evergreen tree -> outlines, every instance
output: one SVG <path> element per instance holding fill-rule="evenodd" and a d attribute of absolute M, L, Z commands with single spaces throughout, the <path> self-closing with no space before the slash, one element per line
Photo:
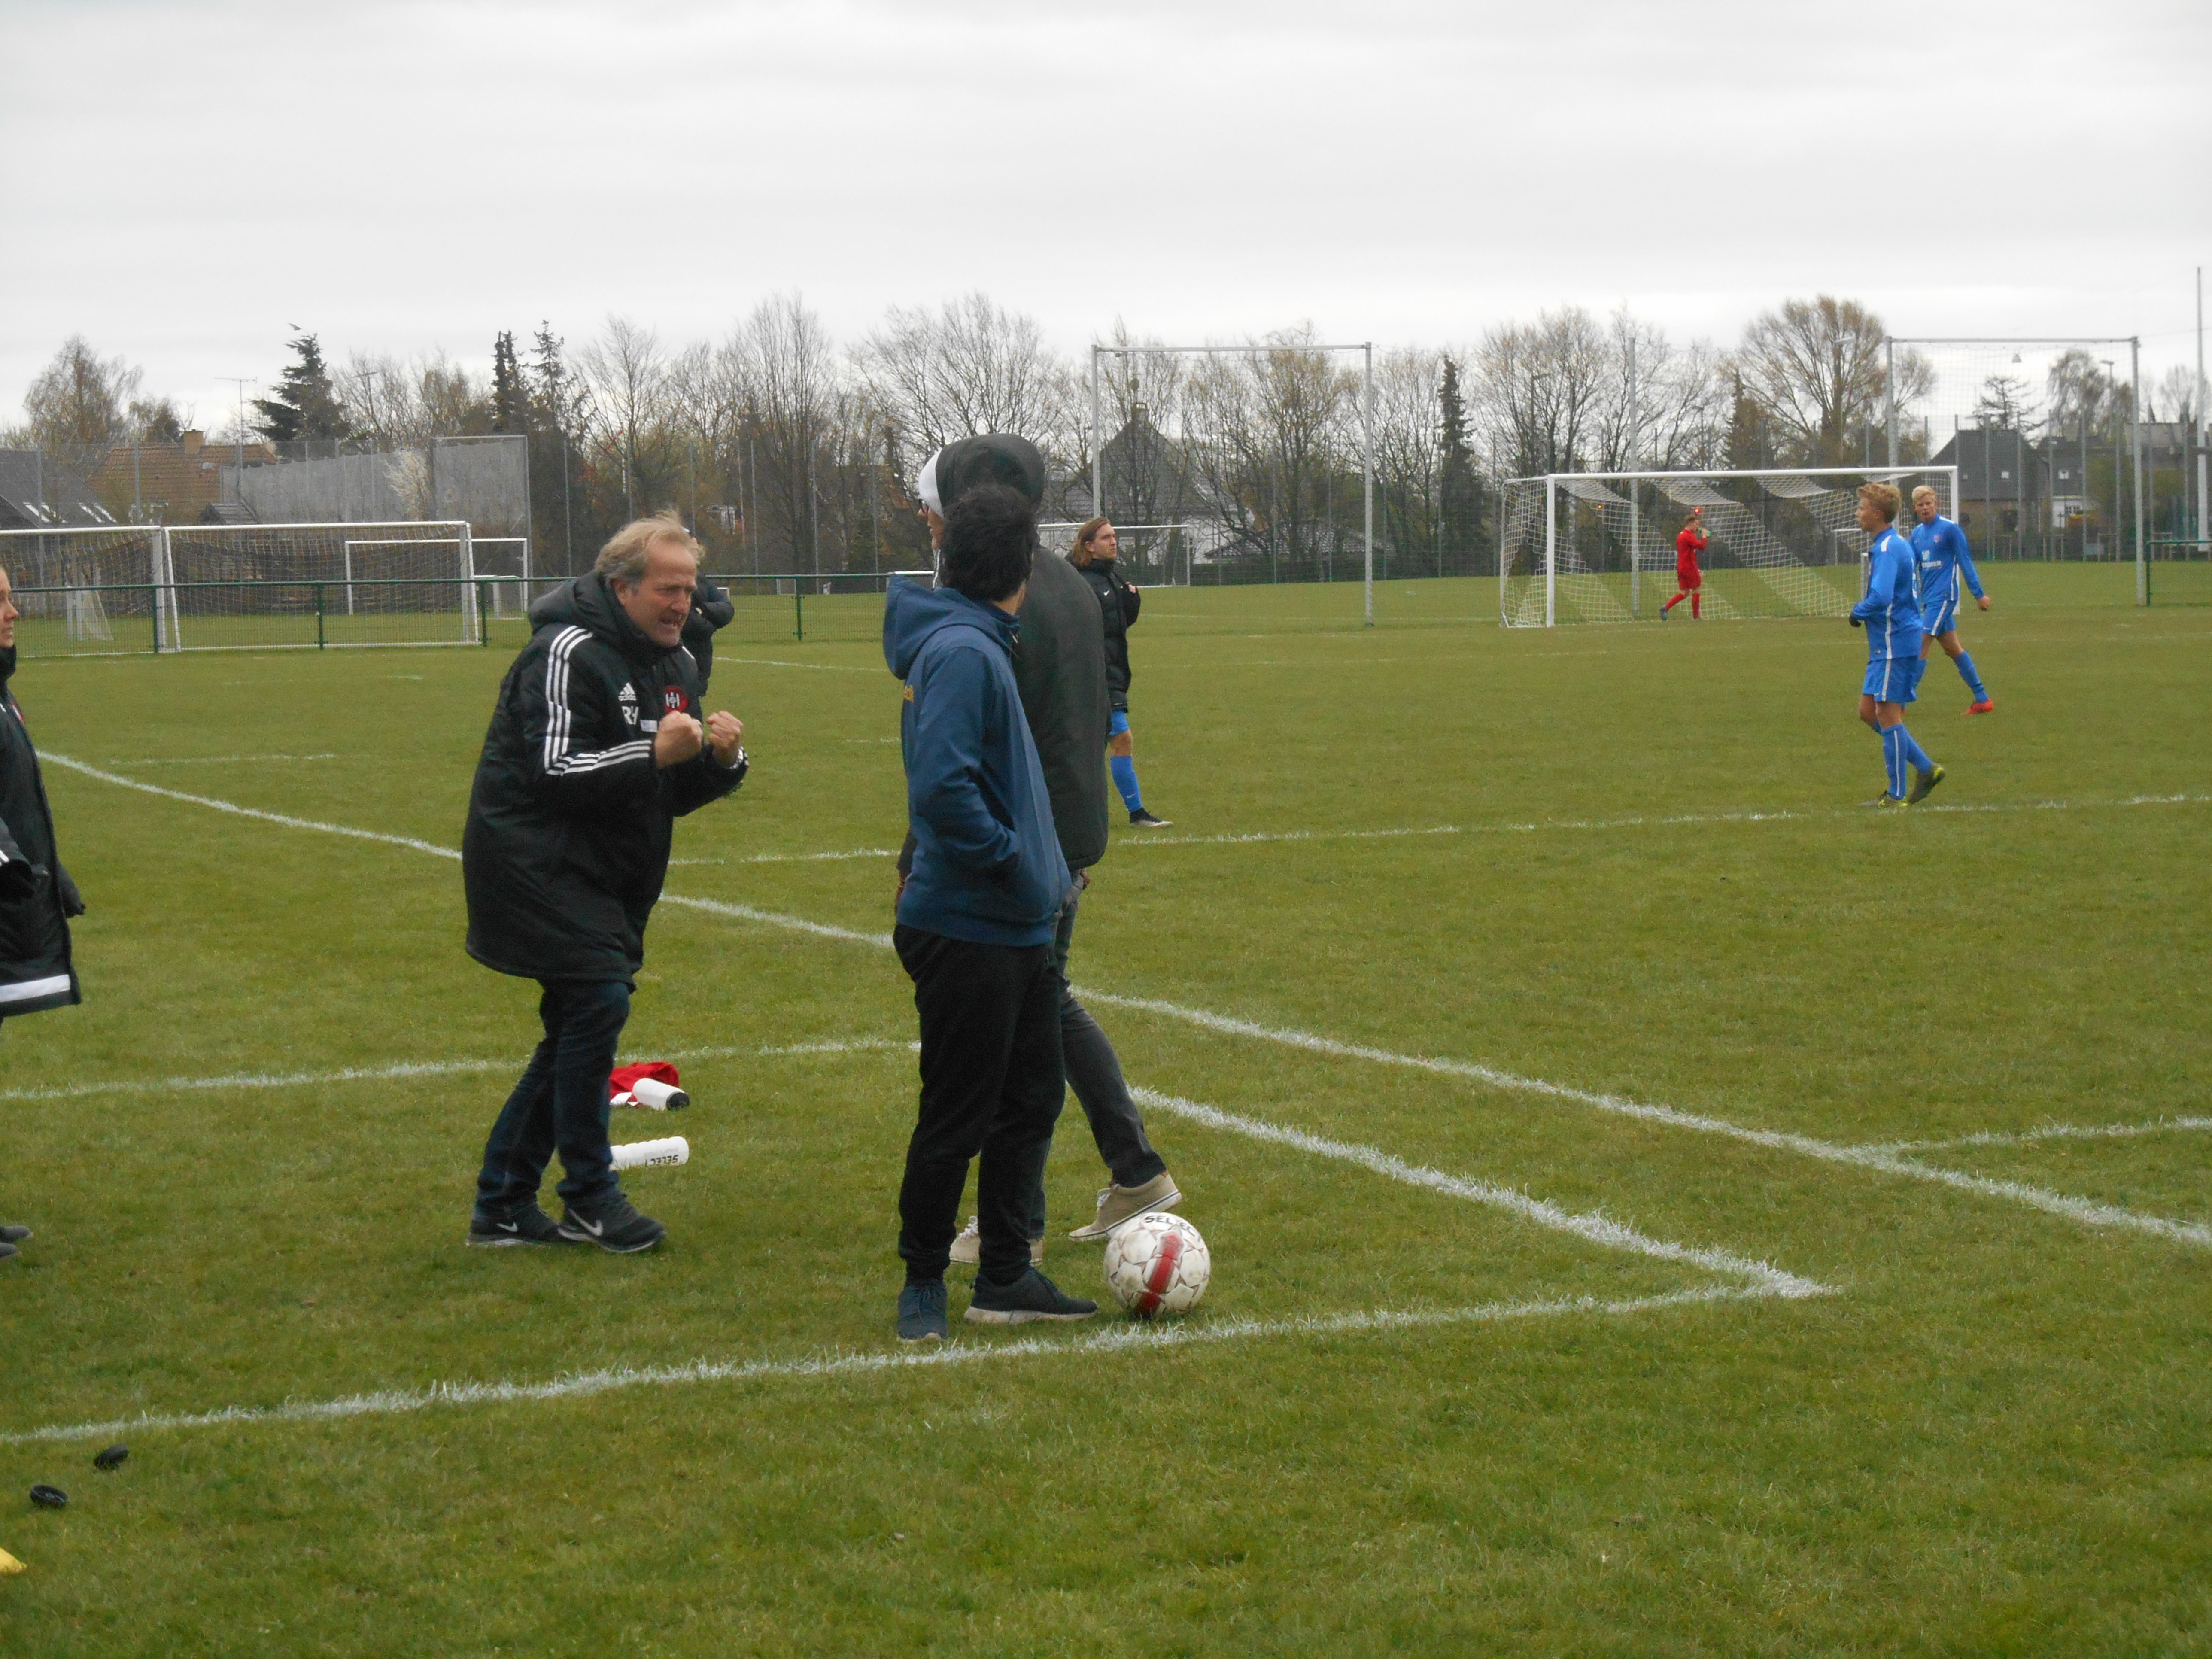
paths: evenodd
<path fill-rule="evenodd" d="M 339 439 L 353 435 L 352 427 L 333 387 L 316 334 L 304 331 L 288 343 L 295 360 L 283 370 L 275 397 L 253 400 L 260 416 L 257 429 L 274 441 Z"/>
<path fill-rule="evenodd" d="M 1456 561 L 1466 556 L 1478 532 L 1480 488 L 1473 466 L 1457 362 L 1447 355 L 1443 361 L 1443 375 L 1439 391 L 1440 434 L 1439 507 L 1443 544 L 1448 559 Z"/>
<path fill-rule="evenodd" d="M 533 338 L 533 360 L 529 370 L 527 392 L 532 427 L 566 434 L 573 440 L 580 435 L 589 416 L 589 393 L 580 374 L 568 365 L 564 355 L 565 340 L 551 332 L 550 322 L 542 322 Z"/>
<path fill-rule="evenodd" d="M 497 433 L 517 433 L 527 430 L 529 424 L 528 393 L 524 383 L 512 331 L 501 331 L 495 337 L 493 363 L 492 429 Z"/>

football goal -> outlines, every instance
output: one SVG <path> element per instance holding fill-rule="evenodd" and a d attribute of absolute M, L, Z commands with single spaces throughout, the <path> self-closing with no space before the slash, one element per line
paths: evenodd
<path fill-rule="evenodd" d="M 1863 562 L 1870 539 L 1856 525 L 1856 488 L 1870 480 L 1893 481 L 1907 497 L 1917 484 L 1930 484 L 1948 515 L 1959 497 L 1956 468 L 1820 468 L 1554 474 L 1506 481 L 1500 502 L 1500 619 L 1507 627 L 1652 619 L 1674 588 L 1677 534 L 1696 510 L 1709 542 L 1700 556 L 1704 615 L 1713 618 L 1842 616 L 1863 592 Z M 1910 527 L 1909 503 L 1899 526 Z"/>

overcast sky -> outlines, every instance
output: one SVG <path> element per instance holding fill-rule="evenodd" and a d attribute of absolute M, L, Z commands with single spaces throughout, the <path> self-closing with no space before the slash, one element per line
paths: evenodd
<path fill-rule="evenodd" d="M 2142 334 L 2148 375 L 2195 353 L 2194 267 L 2212 260 L 2212 4 L 2201 0 L 1865 3 L 1423 3 L 1417 0 L 1135 0 L 813 3 L 334 4 L 0 0 L 0 421 L 64 337 L 79 331 L 216 425 L 235 396 L 224 376 L 274 377 L 292 325 L 319 331 L 334 358 L 356 349 L 488 362 L 492 334 L 549 319 L 576 344 L 621 312 L 677 340 L 716 335 L 769 294 L 798 289 L 842 339 L 866 331 L 890 304 L 933 303 L 975 288 L 1030 313 L 1070 353 L 1113 324 L 1188 340 L 1237 338 L 1309 319 L 1328 338 L 1446 344 L 1560 302 L 1632 307 L 1674 334 L 1732 342 L 1744 320 L 1787 295 L 1832 291 L 1869 301 L 1898 334 Z"/>

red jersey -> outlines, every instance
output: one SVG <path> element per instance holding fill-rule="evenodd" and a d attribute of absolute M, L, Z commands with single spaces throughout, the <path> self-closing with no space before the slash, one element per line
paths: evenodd
<path fill-rule="evenodd" d="M 1692 576 L 1698 573 L 1698 555 L 1707 544 L 1709 539 L 1699 526 L 1692 526 L 1684 527 L 1676 538 L 1678 575 Z"/>

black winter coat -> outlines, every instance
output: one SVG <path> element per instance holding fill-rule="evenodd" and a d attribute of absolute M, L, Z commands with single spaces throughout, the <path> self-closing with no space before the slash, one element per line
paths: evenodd
<path fill-rule="evenodd" d="M 1142 599 L 1139 590 L 1121 577 L 1114 560 L 1099 560 L 1078 568 L 1099 601 L 1103 625 L 1108 685 L 1113 710 L 1126 711 L 1131 679 L 1127 630 L 1137 619 Z"/>
<path fill-rule="evenodd" d="M 731 793 L 745 775 L 745 759 L 726 769 L 708 752 L 673 768 L 656 768 L 651 750 L 661 714 L 678 710 L 699 718 L 704 680 L 689 648 L 662 648 L 629 621 L 601 576 L 581 576 L 532 607 L 537 630 L 504 678 L 474 781 L 462 845 L 471 956 L 500 972 L 538 979 L 633 980 L 643 960 L 643 933 L 665 879 L 675 818 Z"/>
<path fill-rule="evenodd" d="M 16 651 L 0 647 L 0 1018 L 78 1003 L 82 998 L 72 963 L 68 918 L 82 914 L 85 907 L 57 855 L 54 832 L 34 748 L 8 684 L 15 670 Z"/>

